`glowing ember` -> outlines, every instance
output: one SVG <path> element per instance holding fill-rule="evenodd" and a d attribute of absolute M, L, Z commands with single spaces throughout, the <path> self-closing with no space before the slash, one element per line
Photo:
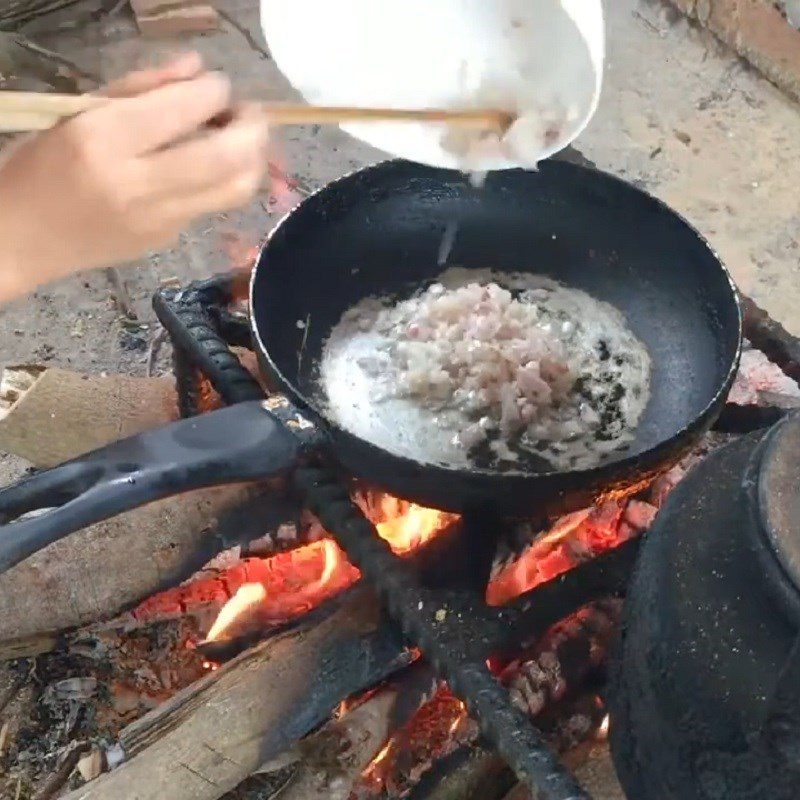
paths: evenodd
<path fill-rule="evenodd" d="M 375 695 L 381 691 L 380 686 L 376 686 L 358 695 L 346 699 L 340 702 L 333 714 L 334 719 L 340 719 L 358 708 L 365 703 Z"/>
<path fill-rule="evenodd" d="M 463 741 L 470 738 L 475 731 L 464 731 L 464 724 L 467 720 L 466 706 L 443 685 L 429 701 L 422 705 L 406 724 L 395 733 L 361 775 L 361 786 L 369 787 L 375 795 L 383 788 L 391 796 L 401 796 L 413 786 L 435 761 L 449 754 Z"/>
<path fill-rule="evenodd" d="M 618 545 L 652 522 L 656 509 L 647 503 L 620 498 L 607 501 L 561 518 L 548 530 L 538 536 L 519 558 L 495 575 L 487 589 L 487 601 L 496 605 L 508 602 L 517 596 L 599 554 Z M 383 790 L 400 794 L 413 785 L 435 760 L 444 756 L 466 735 L 464 731 L 470 725 L 465 706 L 444 687 L 410 719 L 404 728 L 397 732 L 362 774 L 362 785 L 369 786 L 374 793 Z M 423 532 L 440 530 L 458 518 L 407 504 L 405 514 L 392 514 L 400 502 L 389 498 L 380 498 L 380 510 L 390 518 L 377 526 L 382 536 L 398 551 L 392 534 L 398 530 L 401 543 L 424 541 L 431 537 Z M 502 669 L 502 663 L 491 658 L 486 664 L 497 675 Z M 607 716 L 597 733 L 601 738 L 607 734 L 608 721 Z M 584 716 L 575 714 L 574 726 L 584 721 Z M 375 510 L 375 500 L 364 511 Z"/>
<path fill-rule="evenodd" d="M 219 580 L 234 593 L 225 603 L 207 636 L 207 640 L 217 640 L 231 634 L 232 629 L 253 621 L 264 625 L 278 624 L 302 615 L 354 583 L 360 576 L 358 570 L 349 563 L 336 543 L 329 538 L 265 559 L 249 559 L 227 570 Z"/>
<path fill-rule="evenodd" d="M 487 602 L 492 605 L 501 605 L 547 581 L 568 571 L 579 564 L 615 547 L 634 535 L 637 530 L 623 520 L 627 502 L 611 500 L 588 509 L 573 513 L 559 519 L 551 529 L 534 540 L 521 557 L 502 570 L 491 581 L 487 590 Z"/>
<path fill-rule="evenodd" d="M 354 583 L 360 576 L 359 571 L 348 562 L 344 554 L 333 539 L 325 538 L 285 553 L 281 553 L 266 559 L 246 559 L 223 573 L 221 578 L 209 582 L 206 588 L 191 585 L 183 590 L 185 594 L 206 595 L 211 599 L 227 593 L 226 601 L 207 638 L 218 639 L 230 633 L 232 627 L 253 617 L 266 624 L 278 623 L 300 616 Z M 382 494 L 360 495 L 355 499 L 375 524 L 380 534 L 397 554 L 407 554 L 426 543 L 457 519 L 456 515 L 425 508 Z M 171 601 L 174 605 L 182 605 L 182 599 L 176 598 Z"/>
<path fill-rule="evenodd" d="M 246 584 L 239 589 L 223 608 L 208 633 L 206 638 L 210 641 L 216 641 L 234 622 L 238 617 L 252 607 L 263 601 L 267 594 L 264 586 L 260 584 Z"/>
<path fill-rule="evenodd" d="M 361 576 L 338 546 L 320 527 L 320 540 L 268 558 L 246 558 L 219 572 L 217 577 L 175 589 L 167 604 L 185 612 L 193 597 L 212 604 L 226 601 L 208 634 L 209 641 L 238 636 L 254 626 L 278 624 L 302 615 L 355 583 Z M 641 500 L 608 499 L 591 508 L 562 517 L 549 529 L 540 533 L 516 560 L 500 568 L 487 587 L 487 601 L 498 606 L 619 544 L 651 523 L 657 507 Z M 382 791 L 397 795 L 409 791 L 435 762 L 478 734 L 462 702 L 444 685 L 390 738 L 363 773 L 352 797 L 360 797 L 359 786 L 369 797 Z M 410 554 L 459 522 L 460 516 L 417 505 L 380 492 L 359 490 L 353 498 L 396 555 Z M 607 735 L 608 719 L 600 723 L 604 710 L 599 705 L 590 716 L 575 712 L 564 728 L 575 727 L 583 741 L 583 720 L 601 737 Z M 370 694 L 342 701 L 337 710 L 337 718 L 346 715 Z M 491 658 L 487 663 L 495 675 L 512 675 L 509 663 Z M 204 667 L 212 671 L 218 665 L 206 661 Z"/>
<path fill-rule="evenodd" d="M 331 538 L 324 539 L 266 559 L 249 559 L 225 572 L 219 590 L 209 586 L 208 590 L 189 586 L 186 591 L 212 596 L 227 593 L 226 602 L 209 633 L 208 639 L 217 639 L 229 633 L 232 625 L 252 617 L 264 624 L 276 624 L 300 616 L 354 583 L 361 575 Z M 627 501 L 613 500 L 563 517 L 548 531 L 537 537 L 521 557 L 494 576 L 487 590 L 487 601 L 495 605 L 502 604 L 629 538 L 636 530 L 636 518 L 649 516 L 628 514 Z M 408 555 L 460 520 L 458 515 L 427 508 L 378 492 L 358 492 L 355 500 L 396 554 Z"/>

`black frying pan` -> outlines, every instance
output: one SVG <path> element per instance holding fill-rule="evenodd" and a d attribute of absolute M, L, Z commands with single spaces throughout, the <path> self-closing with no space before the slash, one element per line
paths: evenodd
<path fill-rule="evenodd" d="M 536 515 L 576 508 L 602 492 L 627 487 L 648 477 L 685 452 L 712 423 L 721 408 L 737 367 L 741 338 L 741 316 L 736 292 L 725 269 L 702 237 L 668 207 L 637 189 L 599 172 L 561 162 L 545 162 L 538 173 L 515 171 L 492 174 L 482 189 L 473 188 L 461 174 L 394 160 L 345 177 L 305 201 L 276 228 L 261 253 L 251 284 L 252 329 L 263 369 L 286 396 L 268 403 L 244 403 L 119 442 L 0 491 L 0 569 L 8 568 L 45 545 L 84 526 L 161 497 L 208 485 L 262 478 L 291 469 L 306 452 L 324 451 L 350 473 L 394 494 L 430 506 L 457 511 L 493 511 L 506 516 Z M 456 220 L 459 231 L 449 261 L 462 267 L 543 273 L 616 306 L 649 350 L 652 359 L 651 398 L 630 448 L 616 460 L 587 471 L 502 473 L 427 465 L 387 452 L 328 422 L 321 410 L 315 370 L 325 338 L 342 313 L 367 295 L 406 294 L 440 274 L 437 256 L 445 227 Z M 29 519 L 8 521 L 42 508 L 52 509 Z M 306 330 L 296 323 L 311 320 Z"/>

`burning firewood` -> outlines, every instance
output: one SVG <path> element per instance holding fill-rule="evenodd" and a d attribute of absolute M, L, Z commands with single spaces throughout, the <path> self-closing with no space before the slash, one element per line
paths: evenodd
<path fill-rule="evenodd" d="M 621 602 L 617 600 L 595 602 L 552 627 L 545 637 L 529 652 L 505 668 L 500 678 L 509 686 L 513 703 L 532 717 L 536 717 L 554 704 L 560 702 L 577 686 L 583 685 L 589 673 L 600 668 L 606 662 L 611 641 L 616 631 L 621 612 Z"/>
<path fill-rule="evenodd" d="M 283 552 L 276 545 L 269 557 L 236 559 L 229 567 L 217 571 L 205 570 L 183 586 L 168 590 L 149 598 L 132 610 L 131 615 L 136 622 L 146 622 L 188 613 L 215 619 L 213 626 L 209 625 L 207 640 L 217 642 L 255 637 L 252 643 L 258 642 L 265 631 L 299 617 L 354 583 L 359 577 L 358 571 L 347 562 L 339 548 L 329 539 L 308 543 L 308 530 L 297 532 L 292 550 Z"/>
<path fill-rule="evenodd" d="M 236 787 L 265 761 L 280 755 L 327 718 L 341 698 L 364 691 L 409 662 L 410 657 L 390 626 L 381 625 L 376 615 L 377 603 L 363 590 L 355 590 L 343 604 L 329 603 L 296 629 L 266 641 L 210 673 L 122 731 L 118 741 L 126 760 L 119 767 L 66 796 L 70 800 L 109 800 L 127 796 L 135 786 L 137 800 L 190 800 L 215 800 Z"/>
<path fill-rule="evenodd" d="M 514 775 L 499 756 L 486 750 L 478 740 L 478 728 L 468 719 L 463 705 L 443 686 L 392 738 L 356 785 L 352 795 L 353 800 L 406 796 L 410 790 L 413 800 L 485 800 L 502 797 L 515 782 Z M 592 603 L 551 627 L 539 641 L 502 669 L 496 669 L 502 682 L 509 686 L 515 704 L 535 720 L 551 747 L 559 753 L 566 753 L 593 736 L 605 716 L 604 707 L 593 690 L 591 676 L 603 672 L 621 612 L 621 601 L 609 599 Z"/>
<path fill-rule="evenodd" d="M 476 743 L 461 747 L 435 765 L 406 796 L 408 800 L 505 800 L 531 800 L 527 788 L 517 784 L 514 774 L 497 754 Z M 593 735 L 600 728 L 605 712 L 594 696 L 585 694 L 552 710 L 557 720 L 546 733 L 547 740 L 552 749 L 562 755 L 562 759 L 572 770 L 582 764 L 598 741 Z"/>
<path fill-rule="evenodd" d="M 297 513 L 297 507 L 284 497 L 251 485 L 236 485 L 193 492 L 158 502 L 85 529 L 51 545 L 0 576 L 0 661 L 50 651 L 60 640 L 54 633 L 110 619 L 154 593 L 187 579 L 219 551 L 250 530 L 254 539 L 266 528 L 276 528 Z M 248 527 L 242 527 L 242 517 L 250 512 Z"/>
<path fill-rule="evenodd" d="M 379 751 L 390 732 L 391 712 L 398 699 L 398 689 L 392 688 L 380 691 L 365 703 L 343 717 L 328 724 L 318 733 L 303 741 L 298 753 L 300 765 L 294 777 L 281 793 L 282 800 L 312 800 L 316 798 L 334 800 L 347 800 L 353 782 Z"/>
<path fill-rule="evenodd" d="M 349 800 L 352 787 L 366 767 L 372 762 L 391 735 L 400 727 L 406 723 L 408 719 L 430 695 L 436 683 L 432 668 L 424 662 L 418 662 L 397 675 L 390 683 L 373 694 L 366 700 L 302 741 L 293 753 L 300 761 L 296 773 L 281 792 L 281 800 Z M 286 762 L 278 760 L 278 766 Z"/>
<path fill-rule="evenodd" d="M 500 800 L 513 785 L 515 781 L 512 773 L 502 759 L 493 752 L 477 745 L 461 747 L 439 763 L 431 772 L 426 775 L 408 796 L 409 800 Z"/>

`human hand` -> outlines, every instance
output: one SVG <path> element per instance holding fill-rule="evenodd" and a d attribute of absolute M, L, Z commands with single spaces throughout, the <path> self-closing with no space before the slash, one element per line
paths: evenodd
<path fill-rule="evenodd" d="M 128 260 L 171 243 L 192 221 L 204 214 L 231 209 L 247 202 L 257 191 L 267 167 L 266 148 L 268 133 L 266 119 L 253 107 L 231 108 L 230 84 L 224 77 L 204 71 L 198 55 L 183 56 L 165 68 L 134 73 L 109 86 L 104 93 L 113 99 L 106 105 L 81 114 L 48 131 L 15 143 L 0 165 L 0 301 L 25 293 L 35 286 L 77 270 Z M 208 124 L 224 115 L 226 125 L 209 128 Z"/>

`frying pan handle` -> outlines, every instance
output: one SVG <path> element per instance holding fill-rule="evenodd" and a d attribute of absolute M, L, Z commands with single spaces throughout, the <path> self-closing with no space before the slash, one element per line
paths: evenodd
<path fill-rule="evenodd" d="M 267 478 L 289 470 L 295 465 L 304 450 L 319 444 L 318 431 L 281 399 L 276 401 L 251 401 L 182 421 L 119 441 L 67 463 L 34 475 L 0 491 L 0 572 L 7 570 L 43 547 L 81 528 L 161 498 L 208 486 Z"/>

